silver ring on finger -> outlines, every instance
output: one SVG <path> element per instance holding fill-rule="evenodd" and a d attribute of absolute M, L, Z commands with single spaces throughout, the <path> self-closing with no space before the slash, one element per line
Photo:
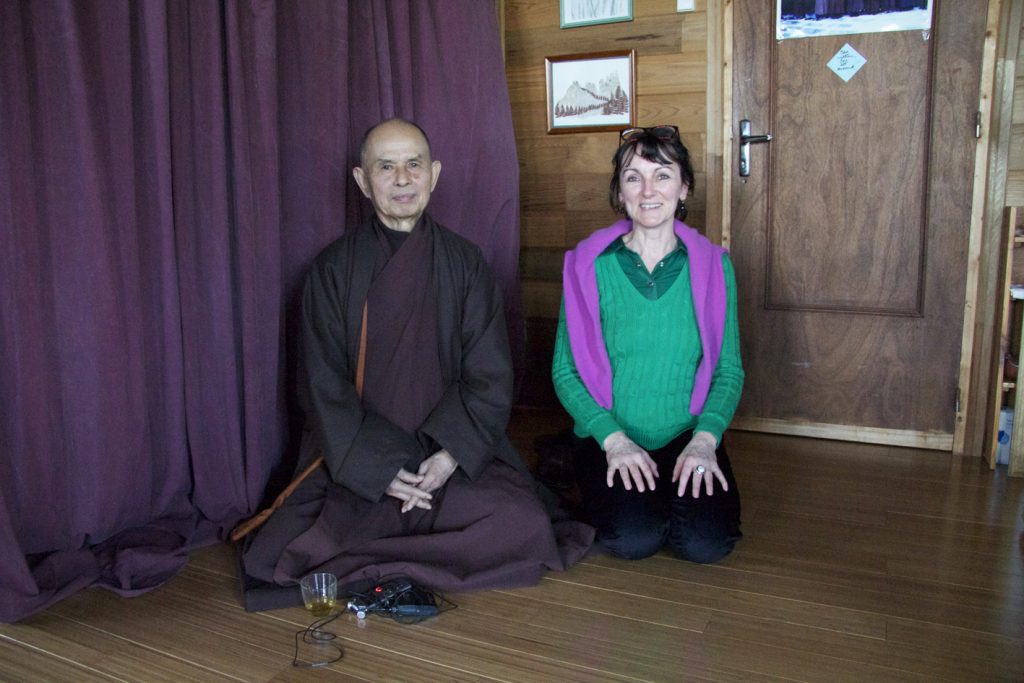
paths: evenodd
<path fill-rule="evenodd" d="M 696 468 L 696 472 L 699 474 L 703 474 L 707 471 L 703 465 L 698 465 Z"/>

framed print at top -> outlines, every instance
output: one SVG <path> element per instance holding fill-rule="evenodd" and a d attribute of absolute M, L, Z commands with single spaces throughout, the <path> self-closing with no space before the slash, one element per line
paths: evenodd
<path fill-rule="evenodd" d="M 549 57 L 545 59 L 547 92 L 547 133 L 618 130 L 635 126 L 635 50 L 620 50 Z"/>
<path fill-rule="evenodd" d="M 632 0 L 560 0 L 560 29 L 626 21 L 632 21 Z"/>
<path fill-rule="evenodd" d="M 861 0 L 831 0 L 828 4 L 811 0 L 776 0 L 776 40 L 825 36 L 914 30 L 931 31 L 934 0 L 902 0 L 898 3 L 868 3 Z"/>

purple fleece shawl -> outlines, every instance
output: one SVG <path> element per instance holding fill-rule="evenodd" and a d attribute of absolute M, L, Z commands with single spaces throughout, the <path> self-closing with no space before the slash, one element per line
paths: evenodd
<path fill-rule="evenodd" d="M 607 410 L 612 407 L 612 373 L 600 322 L 599 300 L 594 261 L 616 238 L 629 232 L 632 226 L 631 220 L 623 219 L 590 235 L 565 255 L 563 274 L 565 313 L 570 344 L 577 370 L 586 388 L 596 402 Z M 707 397 L 713 373 L 720 355 L 726 315 L 726 288 L 722 262 L 723 248 L 713 244 L 694 229 L 677 220 L 673 229 L 686 247 L 694 308 L 703 355 L 696 372 L 690 406 L 690 414 L 699 415 Z"/>

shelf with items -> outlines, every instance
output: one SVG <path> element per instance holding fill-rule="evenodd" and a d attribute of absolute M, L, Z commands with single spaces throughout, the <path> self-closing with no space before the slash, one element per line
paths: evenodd
<path fill-rule="evenodd" d="M 1002 282 L 1003 299 L 998 322 L 1000 333 L 998 351 L 994 372 L 995 409 L 991 425 L 991 435 L 987 457 L 990 467 L 1006 462 L 1010 476 L 1024 476 L 1024 378 L 1017 377 L 1018 365 L 1021 354 L 1021 340 L 1024 335 L 1024 247 L 1024 208 L 1015 206 L 1006 208 L 1005 258 Z M 1000 458 L 1001 425 L 1009 432 L 1009 439 L 1003 438 L 1004 458 Z"/>
<path fill-rule="evenodd" d="M 1024 381 L 1016 378 L 1015 387 L 1013 391 L 1013 424 L 1020 426 L 1015 430 L 1011 430 L 1008 459 L 1008 473 L 1012 476 L 1024 476 Z M 1024 292 L 1024 286 L 1012 285 L 1010 289 L 1011 312 L 1017 315 L 1007 316 L 1013 323 L 1012 329 L 1017 333 L 1011 342 L 1015 342 L 1016 353 L 1007 352 L 1003 373 L 1006 374 L 1005 365 L 1011 365 L 1013 358 L 1020 359 L 1021 345 L 1021 340 L 1024 335 Z M 1014 261 L 1018 258 L 1015 254 L 1024 252 L 1014 249 L 1015 256 Z M 1019 246 L 1015 238 L 1014 247 Z"/>

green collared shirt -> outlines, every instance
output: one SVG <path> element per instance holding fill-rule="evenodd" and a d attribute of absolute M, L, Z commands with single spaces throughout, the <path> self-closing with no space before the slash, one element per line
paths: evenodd
<path fill-rule="evenodd" d="M 617 259 L 628 279 L 645 298 L 656 301 L 668 290 L 678 277 L 687 261 L 685 246 L 677 235 L 675 247 L 654 267 L 653 271 L 648 271 L 640 255 L 630 249 L 625 244 L 621 236 L 606 248 L 605 253 L 614 252 Z"/>

